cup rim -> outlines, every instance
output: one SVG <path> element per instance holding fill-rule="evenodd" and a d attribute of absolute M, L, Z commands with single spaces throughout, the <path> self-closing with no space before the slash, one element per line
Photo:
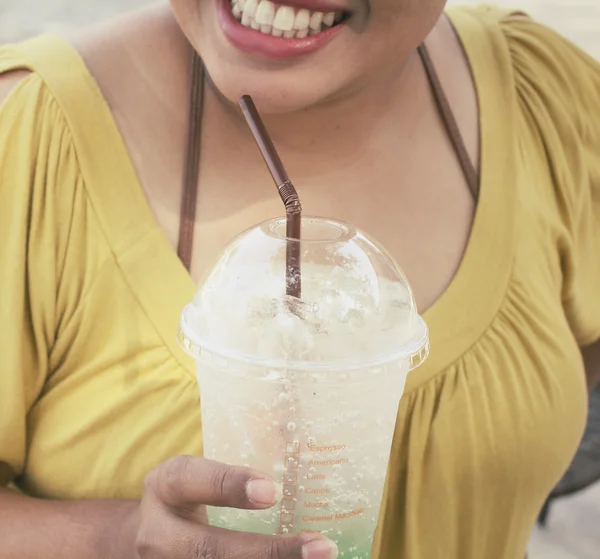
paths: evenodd
<path fill-rule="evenodd" d="M 301 222 L 304 227 L 315 223 L 321 227 L 328 228 L 331 232 L 330 236 L 317 237 L 313 238 L 303 235 L 300 239 L 288 237 L 285 230 L 287 222 L 287 217 L 276 217 L 267 220 L 258 225 L 261 231 L 267 236 L 280 241 L 285 242 L 298 243 L 303 245 L 310 244 L 333 244 L 346 242 L 354 238 L 357 234 L 357 229 L 353 226 L 347 223 L 334 219 L 325 217 L 310 215 L 301 215 Z"/>
<path fill-rule="evenodd" d="M 203 338 L 195 333 L 186 321 L 186 316 L 194 303 L 189 303 L 183 310 L 180 321 L 178 337 L 179 342 L 184 351 L 198 361 L 203 351 L 220 358 L 272 369 L 299 370 L 306 370 L 310 362 L 310 369 L 314 371 L 333 372 L 339 372 L 383 366 L 393 362 L 406 359 L 409 363 L 409 371 L 413 370 L 426 360 L 430 352 L 428 327 L 420 315 L 416 315 L 418 324 L 414 335 L 394 351 L 379 354 L 363 360 L 350 359 L 330 360 L 315 362 L 257 357 L 246 352 L 225 348 L 218 344 Z"/>

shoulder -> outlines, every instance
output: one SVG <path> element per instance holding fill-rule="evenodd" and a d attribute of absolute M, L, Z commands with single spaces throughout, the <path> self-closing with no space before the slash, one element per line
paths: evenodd
<path fill-rule="evenodd" d="M 60 79 L 52 80 L 52 74 L 53 54 L 48 54 L 51 60 L 40 65 L 34 53 L 53 50 L 54 42 L 37 39 L 18 44 L 1 46 L 0 52 L 0 160 L 4 169 L 11 169 L 11 174 L 34 164 L 39 165 L 43 150 L 50 157 L 57 157 L 57 153 L 52 151 L 52 147 L 60 140 L 63 145 L 67 128 L 64 114 L 44 77 L 49 77 L 51 82 L 60 82 Z"/>
<path fill-rule="evenodd" d="M 597 113 L 597 97 L 600 84 L 600 63 L 591 56 L 553 29 L 522 14 L 508 14 L 500 20 L 499 25 L 508 46 L 516 75 L 531 83 L 536 82 L 540 91 L 545 85 L 548 98 L 562 97 L 564 101 L 568 100 L 581 104 L 581 108 L 589 109 Z"/>
<path fill-rule="evenodd" d="M 19 43 L 0 46 L 0 138 L 14 145 L 16 138 L 29 134 L 32 141 L 39 135 L 57 133 L 66 123 L 66 113 L 65 108 L 69 107 L 69 92 L 78 90 L 82 72 L 73 62 L 76 55 L 63 40 L 53 36 L 42 36 Z M 53 126 L 44 126 L 49 120 L 53 122 Z"/>
<path fill-rule="evenodd" d="M 600 71 L 600 63 L 555 30 L 531 17 L 523 11 L 510 10 L 486 5 L 474 7 L 461 7 L 448 10 L 450 17 L 464 34 L 470 39 L 474 38 L 472 44 L 478 42 L 497 43 L 493 45 L 498 49 L 497 55 L 502 56 L 502 47 L 507 52 L 517 73 L 534 75 L 558 73 L 563 76 L 568 73 L 586 80 Z"/>
<path fill-rule="evenodd" d="M 21 56 L 19 45 L 0 48 L 0 164 L 4 178 L 7 173 L 13 178 L 18 175 L 32 175 L 36 167 L 40 167 L 46 158 L 57 160 L 68 144 L 64 142 L 67 129 L 64 115 L 43 80 L 26 62 L 26 56 Z M 62 147 L 58 150 L 54 149 L 59 143 Z M 12 58 L 11 63 L 7 63 L 8 57 Z"/>
<path fill-rule="evenodd" d="M 522 125 L 534 133 L 541 142 L 554 176 L 554 183 L 565 195 L 565 189 L 575 192 L 585 186 L 590 191 L 599 192 L 600 142 L 600 63 L 554 30 L 529 18 L 510 15 L 500 21 L 501 30 L 506 42 L 510 56 L 516 100 L 520 110 Z"/>
<path fill-rule="evenodd" d="M 0 208 L 9 208 L 3 215 L 2 226 L 11 232 L 13 239 L 27 240 L 31 249 L 36 239 L 42 241 L 38 246 L 44 246 L 66 235 L 71 221 L 76 193 L 81 191 L 82 177 L 70 127 L 63 108 L 43 77 L 49 75 L 52 83 L 52 72 L 45 66 L 39 74 L 35 56 L 29 56 L 33 52 L 41 52 L 40 47 L 51 44 L 43 41 L 34 40 L 23 44 L 7 45 L 0 48 Z M 30 231 L 44 231 L 43 240 L 32 237 Z"/>
<path fill-rule="evenodd" d="M 590 152 L 600 153 L 600 63 L 553 29 L 532 19 L 523 13 L 486 6 L 450 10 L 451 19 L 457 27 L 472 65 L 478 67 L 479 91 L 499 84 L 507 90 L 506 102 L 514 103 L 520 132 L 529 132 L 528 139 L 542 142 L 544 151 L 552 163 L 562 163 L 570 167 L 573 174 L 588 171 L 590 166 Z M 587 151 L 588 161 L 581 166 L 581 155 Z"/>
<path fill-rule="evenodd" d="M 136 109 L 155 97 L 166 98 L 173 104 L 187 101 L 186 97 L 177 98 L 172 91 L 187 91 L 187 46 L 168 10 L 163 7 L 150 7 L 98 25 L 82 29 L 68 36 L 45 35 L 19 43 L 0 46 L 0 107 L 19 87 L 20 82 L 27 81 L 27 74 L 34 74 L 33 80 L 58 106 L 74 133 L 80 132 L 83 123 L 90 122 L 89 113 L 99 113 L 104 117 L 103 125 L 112 126 L 111 114 L 105 110 L 108 105 L 115 117 L 123 114 L 130 120 Z M 22 103 L 29 92 L 22 92 L 18 96 Z M 101 130 L 94 130 L 94 134 L 102 134 Z M 182 61 L 179 66 L 173 61 Z"/>
<path fill-rule="evenodd" d="M 126 14 L 119 18 L 82 30 L 67 39 L 78 53 L 117 121 L 123 116 L 129 121 L 136 120 L 136 115 L 153 101 L 172 106 L 184 105 L 187 101 L 189 45 L 179 29 L 168 7 L 164 5 L 156 5 Z M 164 108 L 156 105 L 151 112 Z"/>
<path fill-rule="evenodd" d="M 479 40 L 493 43 L 499 60 L 503 54 L 508 56 L 517 91 L 522 94 L 528 85 L 536 85 L 536 92 L 539 98 L 568 100 L 580 104 L 582 108 L 598 111 L 596 101 L 600 84 L 600 63 L 555 30 L 533 19 L 523 12 L 486 6 L 458 9 L 451 12 L 463 23 L 467 34 L 476 34 L 475 28 L 480 28 Z"/>
<path fill-rule="evenodd" d="M 28 70 L 15 70 L 4 74 L 0 74 L 0 108 L 19 83 L 23 81 L 30 73 Z"/>

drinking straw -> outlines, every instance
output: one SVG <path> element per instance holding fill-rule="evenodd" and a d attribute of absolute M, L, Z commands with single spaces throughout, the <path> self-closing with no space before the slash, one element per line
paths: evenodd
<path fill-rule="evenodd" d="M 300 247 L 302 207 L 297 193 L 287 174 L 271 139 L 250 96 L 244 95 L 238 101 L 240 106 L 278 190 L 285 207 L 286 215 L 286 295 L 300 299 L 301 293 Z M 282 389 L 290 396 L 291 404 L 287 411 L 288 426 L 297 424 L 296 415 L 300 404 L 298 390 L 293 373 L 287 371 L 288 384 L 283 384 Z M 286 510 L 286 500 L 282 497 L 281 504 L 281 512 L 287 514 L 291 511 Z M 284 426 L 282 432 L 286 449 L 289 443 Z M 292 312 L 297 313 L 294 305 L 289 307 Z M 294 436 L 293 444 L 300 444 Z M 279 527 L 288 530 L 283 524 Z"/>
<path fill-rule="evenodd" d="M 244 95 L 239 98 L 238 103 L 252 132 L 259 149 L 275 183 L 285 207 L 286 215 L 286 294 L 297 298 L 301 298 L 300 242 L 301 232 L 301 219 L 302 207 L 296 190 L 289 178 L 285 170 L 281 160 L 261 118 L 252 99 L 249 95 Z"/>

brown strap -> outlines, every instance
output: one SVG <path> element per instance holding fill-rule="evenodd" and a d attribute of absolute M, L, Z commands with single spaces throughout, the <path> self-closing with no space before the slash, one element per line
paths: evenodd
<path fill-rule="evenodd" d="M 204 70 L 202 62 L 195 50 L 191 48 L 191 83 L 189 117 L 189 132 L 180 219 L 178 254 L 186 269 L 190 270 L 192 259 L 200 157 L 204 90 Z M 423 43 L 418 50 L 422 60 L 439 110 L 455 150 L 469 188 L 475 200 L 477 200 L 479 188 L 479 180 L 477 171 L 469 156 L 464 140 L 432 60 L 426 47 Z"/>
<path fill-rule="evenodd" d="M 204 94 L 204 70 L 202 62 L 195 50 L 191 48 L 191 80 L 187 151 L 182 200 L 180 214 L 180 225 L 178 247 L 178 256 L 188 271 L 190 270 L 192 258 L 197 199 L 199 168 L 201 148 L 202 120 Z"/>
<path fill-rule="evenodd" d="M 450 138 L 454 147 L 467 183 L 475 201 L 477 200 L 479 191 L 479 180 L 478 173 L 469 155 L 462 135 L 436 69 L 426 46 L 423 43 L 418 49 L 421 58 L 439 110 Z"/>

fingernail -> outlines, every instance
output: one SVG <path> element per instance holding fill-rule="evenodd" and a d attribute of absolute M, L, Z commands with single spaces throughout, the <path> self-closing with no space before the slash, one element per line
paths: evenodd
<path fill-rule="evenodd" d="M 337 559 L 338 555 L 338 550 L 337 546 L 333 541 L 324 539 L 319 539 L 310 542 L 304 545 L 302 551 L 302 555 L 303 559 Z"/>
<path fill-rule="evenodd" d="M 252 479 L 247 483 L 246 492 L 248 499 L 255 504 L 272 506 L 278 501 L 278 492 L 276 484 L 272 481 L 265 479 Z"/>

